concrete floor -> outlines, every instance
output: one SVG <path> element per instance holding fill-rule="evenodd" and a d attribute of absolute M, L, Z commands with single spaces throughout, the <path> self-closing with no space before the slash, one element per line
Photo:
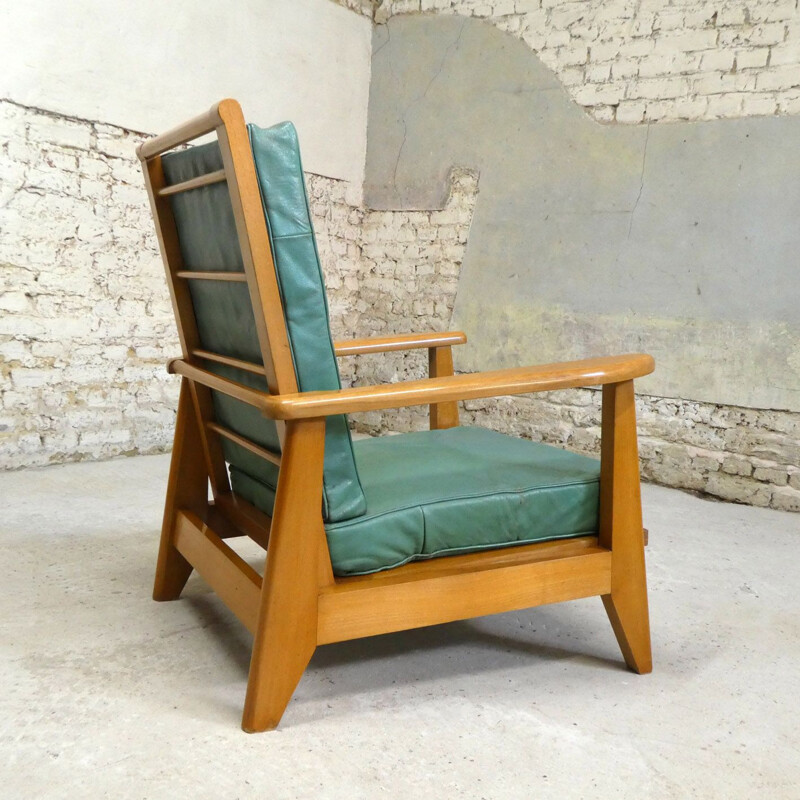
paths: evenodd
<path fill-rule="evenodd" d="M 626 672 L 600 602 L 594 599 L 320 648 L 276 732 L 248 736 L 239 730 L 251 637 L 194 575 L 181 601 L 159 605 L 149 600 L 168 458 L 155 456 L 0 474 L 3 582 L 0 598 L 0 796 L 7 798 L 438 798 L 800 798 L 800 591 L 800 515 L 710 502 L 668 489 L 644 487 L 645 521 L 651 531 L 648 552 L 655 672 L 643 678 Z"/>

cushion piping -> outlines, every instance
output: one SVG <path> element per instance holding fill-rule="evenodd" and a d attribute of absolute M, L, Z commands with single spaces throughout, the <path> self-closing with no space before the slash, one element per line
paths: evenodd
<path fill-rule="evenodd" d="M 461 547 L 441 549 L 431 553 L 415 554 L 393 564 L 356 572 L 349 572 L 337 576 L 343 578 L 377 573 L 396 568 L 417 561 L 428 560 L 449 555 L 454 555 L 492 550 L 499 550 L 508 548 L 564 539 L 576 538 L 584 536 L 597 535 L 595 530 L 565 534 L 551 535 L 546 538 L 526 539 L 497 544 L 469 545 Z"/>
<path fill-rule="evenodd" d="M 544 489 L 553 489 L 564 488 L 569 486 L 586 485 L 599 482 L 599 478 L 590 478 L 586 479 L 542 485 L 531 486 L 518 489 L 467 494 L 463 494 L 422 503 L 415 503 L 396 507 L 374 515 L 368 512 L 360 517 L 335 523 L 325 523 L 325 529 L 341 530 L 350 526 L 358 525 L 369 519 L 379 519 L 384 516 L 416 508 L 422 509 L 429 506 L 434 506 L 455 501 L 474 499 L 485 497 L 493 497 L 517 495 Z M 262 481 L 258 481 L 266 486 Z"/>

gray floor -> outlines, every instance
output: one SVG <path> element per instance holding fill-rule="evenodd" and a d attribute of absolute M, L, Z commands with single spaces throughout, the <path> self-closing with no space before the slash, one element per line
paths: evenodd
<path fill-rule="evenodd" d="M 800 591 L 800 515 L 710 502 L 667 489 L 645 486 L 645 519 L 652 536 L 648 552 L 655 672 L 645 678 L 626 673 L 599 600 L 589 600 L 320 648 L 276 732 L 249 736 L 239 730 L 251 638 L 194 576 L 181 601 L 158 605 L 149 599 L 168 458 L 156 456 L 1 474 L 3 572 L 0 685 L 0 796 L 7 798 L 527 798 L 800 798 Z"/>

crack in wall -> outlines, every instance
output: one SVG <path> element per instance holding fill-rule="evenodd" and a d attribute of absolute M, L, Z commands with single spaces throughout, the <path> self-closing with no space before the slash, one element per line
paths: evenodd
<path fill-rule="evenodd" d="M 647 154 L 650 132 L 650 123 L 646 127 L 646 132 L 642 158 L 639 190 L 633 206 L 630 212 L 630 221 L 626 238 L 629 239 L 631 234 L 634 220 L 634 215 L 639 205 L 643 192 L 645 180 L 645 174 Z"/>
<path fill-rule="evenodd" d="M 466 19 L 462 19 L 457 35 L 452 43 L 447 46 L 438 67 L 420 95 L 413 99 L 407 106 L 400 117 L 400 121 L 403 126 L 403 136 L 393 169 L 392 182 L 393 187 L 397 190 L 397 174 L 402 156 L 407 140 L 408 131 L 406 118 L 414 107 L 424 99 L 433 85 L 442 73 L 449 57 L 458 50 L 466 24 Z M 387 30 L 391 27 L 387 23 Z M 384 45 L 389 43 L 388 38 Z M 390 52 L 390 62 L 391 60 L 391 49 Z"/>

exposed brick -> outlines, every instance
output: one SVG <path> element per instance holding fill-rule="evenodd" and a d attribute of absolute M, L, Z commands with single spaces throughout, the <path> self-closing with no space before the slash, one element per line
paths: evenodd
<path fill-rule="evenodd" d="M 382 0 L 375 21 L 384 22 L 394 14 L 433 11 L 483 17 L 524 40 L 559 77 L 574 99 L 599 121 L 633 124 L 656 121 L 800 113 L 800 96 L 792 93 L 800 84 L 800 9 L 794 0 L 722 0 L 713 4 L 648 0 L 639 3 L 590 0 L 442 0 Z M 757 91 L 757 97 L 745 98 L 742 93 Z M 625 105 L 639 98 L 643 104 Z M 677 77 L 685 75 L 688 85 Z"/>
<path fill-rule="evenodd" d="M 789 475 L 786 468 L 774 467 L 767 467 L 759 466 L 754 469 L 752 477 L 759 481 L 771 483 L 779 486 L 787 484 Z"/>
<path fill-rule="evenodd" d="M 789 487 L 778 487 L 773 490 L 771 502 L 772 507 L 780 510 L 800 512 L 800 490 Z"/>
<path fill-rule="evenodd" d="M 770 53 L 768 48 L 760 48 L 762 49 L 745 50 L 736 53 L 736 69 L 756 69 L 766 66 Z"/>
<path fill-rule="evenodd" d="M 773 491 L 772 487 L 749 480 L 745 478 L 724 473 L 715 473 L 710 476 L 705 488 L 707 493 L 725 500 L 759 506 L 769 506 Z"/>
<path fill-rule="evenodd" d="M 733 456 L 725 456 L 722 463 L 721 468 L 725 473 L 744 476 L 749 476 L 753 474 L 753 464 L 745 458 Z"/>

